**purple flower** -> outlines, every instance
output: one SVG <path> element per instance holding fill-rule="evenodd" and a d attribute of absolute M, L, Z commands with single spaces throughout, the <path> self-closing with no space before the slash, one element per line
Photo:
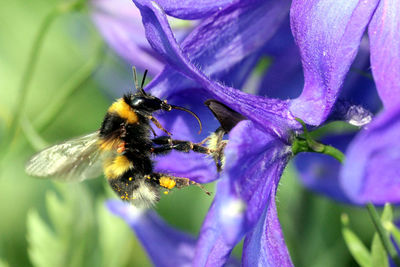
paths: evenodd
<path fill-rule="evenodd" d="M 299 117 L 311 125 L 318 126 L 327 119 L 333 108 L 345 76 L 356 53 L 363 32 L 374 10 L 369 2 L 345 4 L 343 8 L 333 9 L 336 13 L 326 17 L 327 21 L 343 21 L 344 25 L 331 29 L 327 23 L 319 23 L 325 16 L 318 10 L 326 4 L 317 5 L 312 1 L 305 2 L 302 10 L 300 1 L 292 4 L 292 29 L 300 49 L 304 72 L 305 87 L 300 97 L 293 100 L 281 100 L 246 94 L 234 88 L 240 88 L 264 51 L 266 44 L 285 17 L 290 3 L 286 1 L 258 1 L 234 2 L 213 15 L 214 9 L 207 9 L 200 3 L 193 3 L 181 13 L 164 5 L 174 1 L 160 1 L 159 5 L 152 1 L 134 0 L 141 13 L 147 40 L 166 65 L 163 71 L 145 88 L 159 97 L 177 104 L 183 104 L 201 115 L 201 119 L 207 122 L 206 130 L 213 131 L 217 125 L 202 103 L 211 97 L 249 118 L 237 125 L 229 134 L 229 142 L 225 150 L 226 164 L 218 182 L 216 196 L 203 225 L 194 250 L 193 266 L 219 266 L 226 263 L 234 246 L 245 236 L 242 261 L 244 266 L 288 266 L 292 265 L 283 237 L 276 212 L 275 193 L 284 168 L 292 155 L 291 146 L 295 133 L 299 133 L 300 126 L 294 118 Z M 188 177 L 199 182 L 209 182 L 218 178 L 213 162 L 197 154 L 173 153 L 159 160 L 156 168 L 167 170 L 177 175 Z M 199 141 L 207 135 L 197 137 L 194 133 L 197 129 L 181 115 L 165 114 L 160 119 L 177 138 Z M 171 31 L 163 7 L 169 16 L 178 14 L 183 17 L 203 19 L 179 45 Z M 216 81 L 233 86 L 226 86 Z"/>
<path fill-rule="evenodd" d="M 204 109 L 203 102 L 209 98 L 217 99 L 250 119 L 239 123 L 229 135 L 229 143 L 225 150 L 227 162 L 218 187 L 215 199 L 201 231 L 195 251 L 194 265 L 220 265 L 226 263 L 232 249 L 241 238 L 246 235 L 243 262 L 251 264 L 255 262 L 284 265 L 292 265 L 284 242 L 277 216 L 274 198 L 279 179 L 291 155 L 290 145 L 293 131 L 301 127 L 289 113 L 289 101 L 272 99 L 246 94 L 231 87 L 225 86 L 211 80 L 190 63 L 189 58 L 206 73 L 214 79 L 227 80 L 231 70 L 256 55 L 278 27 L 277 23 L 287 16 L 289 1 L 273 2 L 253 2 L 233 4 L 217 14 L 202 21 L 179 46 L 170 29 L 164 11 L 153 2 L 134 2 L 141 11 L 147 38 L 154 50 L 158 52 L 166 62 L 166 68 L 145 88 L 154 94 L 175 103 L 181 101 L 200 114 L 208 114 L 197 110 Z M 158 168 L 165 168 L 176 174 L 188 177 L 201 182 L 210 182 L 218 177 L 211 161 L 203 169 L 198 164 L 206 161 L 203 156 L 194 154 L 186 155 L 176 153 L 159 160 Z M 168 118 L 168 114 L 159 120 L 169 121 L 163 125 L 172 125 L 175 139 L 182 135 L 185 139 L 193 137 L 192 130 L 196 127 L 187 127 L 182 130 L 183 120 L 175 115 Z M 186 164 L 174 164 L 179 156 L 182 162 L 196 162 L 196 167 Z M 267 24 L 271 25 L 268 34 L 259 30 Z M 248 65 L 250 71 L 254 66 L 254 59 Z M 240 80 L 231 79 L 232 83 L 243 84 Z M 208 130 L 215 130 L 217 124 L 213 123 Z"/>
<path fill-rule="evenodd" d="M 145 248 L 150 258 L 155 266 L 175 267 L 176 266 L 190 266 L 190 264 L 193 260 L 196 246 L 196 239 L 192 236 L 177 230 L 166 224 L 153 210 L 141 210 L 127 203 L 117 200 L 110 200 L 106 202 L 107 208 L 114 214 L 122 218 L 136 233 L 136 235 Z M 227 264 L 227 266 L 240 266 L 236 259 L 230 259 Z"/>
<path fill-rule="evenodd" d="M 344 150 L 350 142 L 346 155 L 346 161 L 341 170 L 338 164 L 332 164 L 329 159 L 310 154 L 307 161 L 313 163 L 306 165 L 304 161 L 297 161 L 302 167 L 304 181 L 311 186 L 331 195 L 336 194 L 337 199 L 348 201 L 359 204 L 370 202 L 383 205 L 387 201 L 396 203 L 400 202 L 400 183 L 393 177 L 398 177 L 400 173 L 397 163 L 400 158 L 398 153 L 400 128 L 396 121 L 398 114 L 397 108 L 400 102 L 400 40 L 400 12 L 397 1 L 382 0 L 380 1 L 348 1 L 344 3 L 324 1 L 294 1 L 291 10 L 291 24 L 296 41 L 300 48 L 305 74 L 305 85 L 302 95 L 291 105 L 291 111 L 300 118 L 308 118 L 307 123 L 316 124 L 325 119 L 342 85 L 344 78 L 352 64 L 362 37 L 368 26 L 370 61 L 373 76 L 384 110 L 356 136 L 353 142 L 343 140 L 335 139 L 341 142 Z M 358 89 L 358 97 L 370 103 L 373 98 L 377 104 L 376 96 L 371 97 L 369 85 Z M 328 111 L 316 110 L 311 117 L 305 116 L 310 108 L 317 105 L 325 107 Z M 325 183 L 330 181 L 335 186 L 328 188 Z M 367 58 L 368 54 L 362 51 L 362 57 Z M 375 105 L 370 109 L 376 111 Z M 322 173 L 330 173 L 324 177 Z M 360 47 L 365 50 L 365 44 Z M 346 92 L 347 97 L 352 93 Z"/>
<path fill-rule="evenodd" d="M 400 176 L 400 168 L 398 163 L 400 159 L 400 111 L 399 107 L 387 109 L 383 112 L 364 130 L 359 133 L 349 147 L 346 154 L 346 163 L 341 170 L 340 181 L 345 189 L 348 196 L 355 201 L 362 203 L 371 202 L 379 204 L 383 204 L 387 202 L 396 203 L 400 203 L 400 182 L 398 179 Z"/>

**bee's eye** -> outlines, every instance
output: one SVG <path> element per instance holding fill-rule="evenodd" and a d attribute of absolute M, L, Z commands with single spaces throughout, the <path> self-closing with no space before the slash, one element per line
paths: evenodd
<path fill-rule="evenodd" d="M 132 99 L 131 106 L 135 108 L 141 108 L 144 104 L 146 100 L 147 99 L 145 99 L 142 97 L 136 97 Z"/>
<path fill-rule="evenodd" d="M 142 110 L 150 112 L 153 112 L 157 110 L 160 110 L 162 105 L 162 101 L 157 98 L 150 98 L 140 97 L 136 97 L 132 99 L 131 106 L 135 109 Z"/>

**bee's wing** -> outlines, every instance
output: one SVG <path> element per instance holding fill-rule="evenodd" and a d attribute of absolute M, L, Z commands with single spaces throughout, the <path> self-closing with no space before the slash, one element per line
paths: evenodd
<path fill-rule="evenodd" d="M 81 181 L 90 178 L 94 178 L 100 176 L 102 173 L 102 159 L 105 155 L 99 149 L 99 131 L 87 135 L 66 141 L 62 143 L 47 148 L 33 156 L 28 162 L 26 166 L 26 171 L 29 175 L 58 180 L 71 181 Z"/>

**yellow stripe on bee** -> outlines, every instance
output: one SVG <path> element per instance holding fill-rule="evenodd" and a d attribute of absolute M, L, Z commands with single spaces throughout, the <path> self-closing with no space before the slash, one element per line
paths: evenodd
<path fill-rule="evenodd" d="M 159 182 L 160 186 L 165 187 L 163 188 L 171 189 L 175 187 L 176 183 L 176 181 L 175 180 L 170 178 L 166 176 L 162 176 L 161 178 L 160 176 Z"/>
<path fill-rule="evenodd" d="M 138 122 L 138 117 L 137 115 L 132 109 L 124 100 L 125 99 L 120 98 L 112 104 L 108 110 L 108 112 L 117 114 L 119 116 L 127 121 L 128 123 L 133 124 Z"/>
<path fill-rule="evenodd" d="M 121 176 L 127 171 L 131 168 L 133 167 L 133 165 L 128 159 L 126 156 L 121 155 L 109 160 L 104 163 L 104 170 L 105 176 L 109 179 L 113 179 L 117 178 Z"/>

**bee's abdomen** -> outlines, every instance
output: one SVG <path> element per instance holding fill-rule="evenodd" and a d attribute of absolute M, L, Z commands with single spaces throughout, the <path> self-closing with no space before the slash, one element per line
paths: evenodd
<path fill-rule="evenodd" d="M 118 155 L 118 156 L 109 159 L 105 161 L 103 165 L 104 173 L 107 179 L 116 179 L 123 176 L 125 174 L 130 170 L 133 168 L 133 164 L 126 156 L 122 155 Z"/>
<path fill-rule="evenodd" d="M 135 171 L 131 170 L 125 173 L 121 176 L 115 179 L 108 179 L 109 184 L 114 191 L 122 200 L 132 202 L 135 206 L 144 207 L 150 207 L 154 205 L 159 199 L 159 189 L 156 182 L 150 180 L 146 180 L 143 175 L 144 174 L 133 172 Z"/>

